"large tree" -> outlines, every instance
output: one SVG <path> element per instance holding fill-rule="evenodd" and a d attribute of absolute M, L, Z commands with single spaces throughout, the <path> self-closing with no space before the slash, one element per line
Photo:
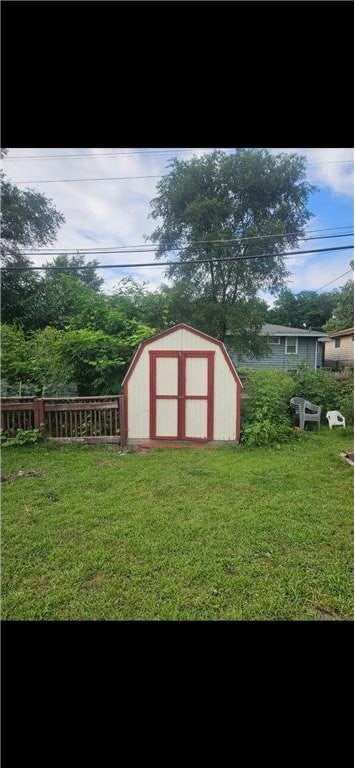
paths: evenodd
<path fill-rule="evenodd" d="M 322 294 L 318 294 L 314 291 L 304 291 L 294 294 L 289 290 L 284 290 L 280 294 L 273 307 L 269 312 L 267 322 L 296 327 L 301 328 L 308 328 L 314 330 L 319 330 L 326 322 L 331 317 L 335 302 L 334 291 Z"/>
<path fill-rule="evenodd" d="M 36 312 L 36 297 L 39 279 L 34 272 L 25 269 L 33 264 L 27 256 L 22 255 L 21 250 L 26 248 L 44 246 L 54 241 L 59 227 L 64 221 L 64 217 L 44 195 L 32 189 L 21 190 L 10 181 L 2 177 L 1 182 L 1 246 L 0 251 L 2 267 L 19 267 L 24 268 L 18 271 L 3 270 L 1 288 L 2 318 L 6 323 L 17 322 L 29 327 L 34 327 Z"/>
<path fill-rule="evenodd" d="M 51 266 L 57 268 L 54 270 L 49 270 L 46 274 L 47 280 L 55 284 L 56 278 L 60 275 L 65 274 L 77 280 L 91 288 L 98 293 L 104 281 L 96 272 L 94 268 L 100 265 L 96 259 L 86 262 L 84 254 L 78 254 L 70 257 L 66 254 L 62 254 L 55 257 L 52 262 L 47 262 L 45 266 Z M 93 269 L 87 269 L 83 267 L 90 267 Z"/>
<path fill-rule="evenodd" d="M 238 149 L 232 156 L 218 151 L 187 161 L 173 160 L 169 171 L 158 184 L 158 195 L 153 199 L 151 216 L 160 222 L 150 237 L 157 245 L 157 258 L 176 259 L 176 266 L 169 267 L 167 275 L 175 281 L 189 284 L 194 300 L 199 299 L 211 308 L 201 318 L 200 327 L 209 332 L 213 330 L 223 341 L 229 331 L 236 334 L 244 350 L 257 342 L 257 325 L 253 325 L 249 335 L 245 315 L 245 308 L 256 296 L 259 289 L 275 291 L 283 287 L 288 273 L 281 252 L 297 245 L 311 216 L 307 203 L 313 188 L 306 180 L 305 158 L 294 154 L 273 155 L 263 149 Z M 262 254 L 268 254 L 263 258 L 223 262 L 221 257 L 242 257 Z M 212 241 L 221 240 L 237 240 L 222 247 Z M 200 259 L 209 260 L 203 264 L 189 263 Z M 218 319 L 216 332 L 216 315 Z"/>

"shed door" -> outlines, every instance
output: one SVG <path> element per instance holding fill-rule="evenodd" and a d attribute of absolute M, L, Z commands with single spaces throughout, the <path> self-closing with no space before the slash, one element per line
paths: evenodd
<path fill-rule="evenodd" d="M 214 370 L 214 352 L 178 351 L 150 351 L 150 439 L 187 440 L 213 440 L 213 392 Z"/>

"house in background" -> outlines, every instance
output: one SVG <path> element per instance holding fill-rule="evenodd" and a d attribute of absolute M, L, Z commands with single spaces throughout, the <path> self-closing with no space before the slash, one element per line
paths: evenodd
<path fill-rule="evenodd" d="M 334 368 L 343 367 L 354 367 L 354 328 L 347 328 L 349 329 L 340 330 L 328 334 L 328 339 L 325 343 L 325 366 Z"/>
<path fill-rule="evenodd" d="M 272 368 L 287 370 L 298 367 L 301 363 L 305 363 L 313 370 L 324 366 L 324 345 L 329 335 L 320 331 L 314 331 L 286 326 L 271 324 L 263 324 L 260 333 L 268 338 L 270 352 L 264 357 L 259 358 L 252 356 L 240 355 L 233 350 L 233 343 L 229 335 L 230 340 L 227 344 L 227 348 L 235 366 L 255 369 Z"/>

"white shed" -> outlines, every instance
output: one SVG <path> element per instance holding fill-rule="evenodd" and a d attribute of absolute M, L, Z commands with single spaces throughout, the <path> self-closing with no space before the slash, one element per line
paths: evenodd
<path fill-rule="evenodd" d="M 127 443 L 138 443 L 154 441 L 169 441 L 218 442 L 239 441 L 240 425 L 240 411 L 242 384 L 225 347 L 222 342 L 185 324 L 181 323 L 145 340 L 138 348 L 124 379 L 125 425 L 124 436 Z"/>

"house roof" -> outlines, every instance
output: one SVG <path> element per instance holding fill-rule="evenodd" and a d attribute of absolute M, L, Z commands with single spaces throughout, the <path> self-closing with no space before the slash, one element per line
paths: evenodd
<path fill-rule="evenodd" d="M 342 330 L 337 331 L 329 333 L 328 332 L 328 336 L 332 338 L 340 336 L 351 335 L 354 333 L 354 328 L 352 327 L 353 328 L 349 328 Z"/>
<path fill-rule="evenodd" d="M 184 323 L 179 323 L 157 334 L 150 337 L 141 343 L 138 348 L 124 377 L 122 384 L 126 385 L 144 349 L 148 345 L 158 339 L 181 329 L 184 329 L 218 345 L 222 353 L 231 372 L 239 390 L 239 391 L 244 388 L 225 346 L 221 341 Z"/>
<path fill-rule="evenodd" d="M 281 336 L 293 336 L 316 337 L 326 337 L 330 334 L 320 331 L 312 331 L 307 329 L 301 328 L 296 328 L 288 326 L 279 325 L 275 324 L 266 324 L 268 323 L 262 325 L 260 335 Z"/>

